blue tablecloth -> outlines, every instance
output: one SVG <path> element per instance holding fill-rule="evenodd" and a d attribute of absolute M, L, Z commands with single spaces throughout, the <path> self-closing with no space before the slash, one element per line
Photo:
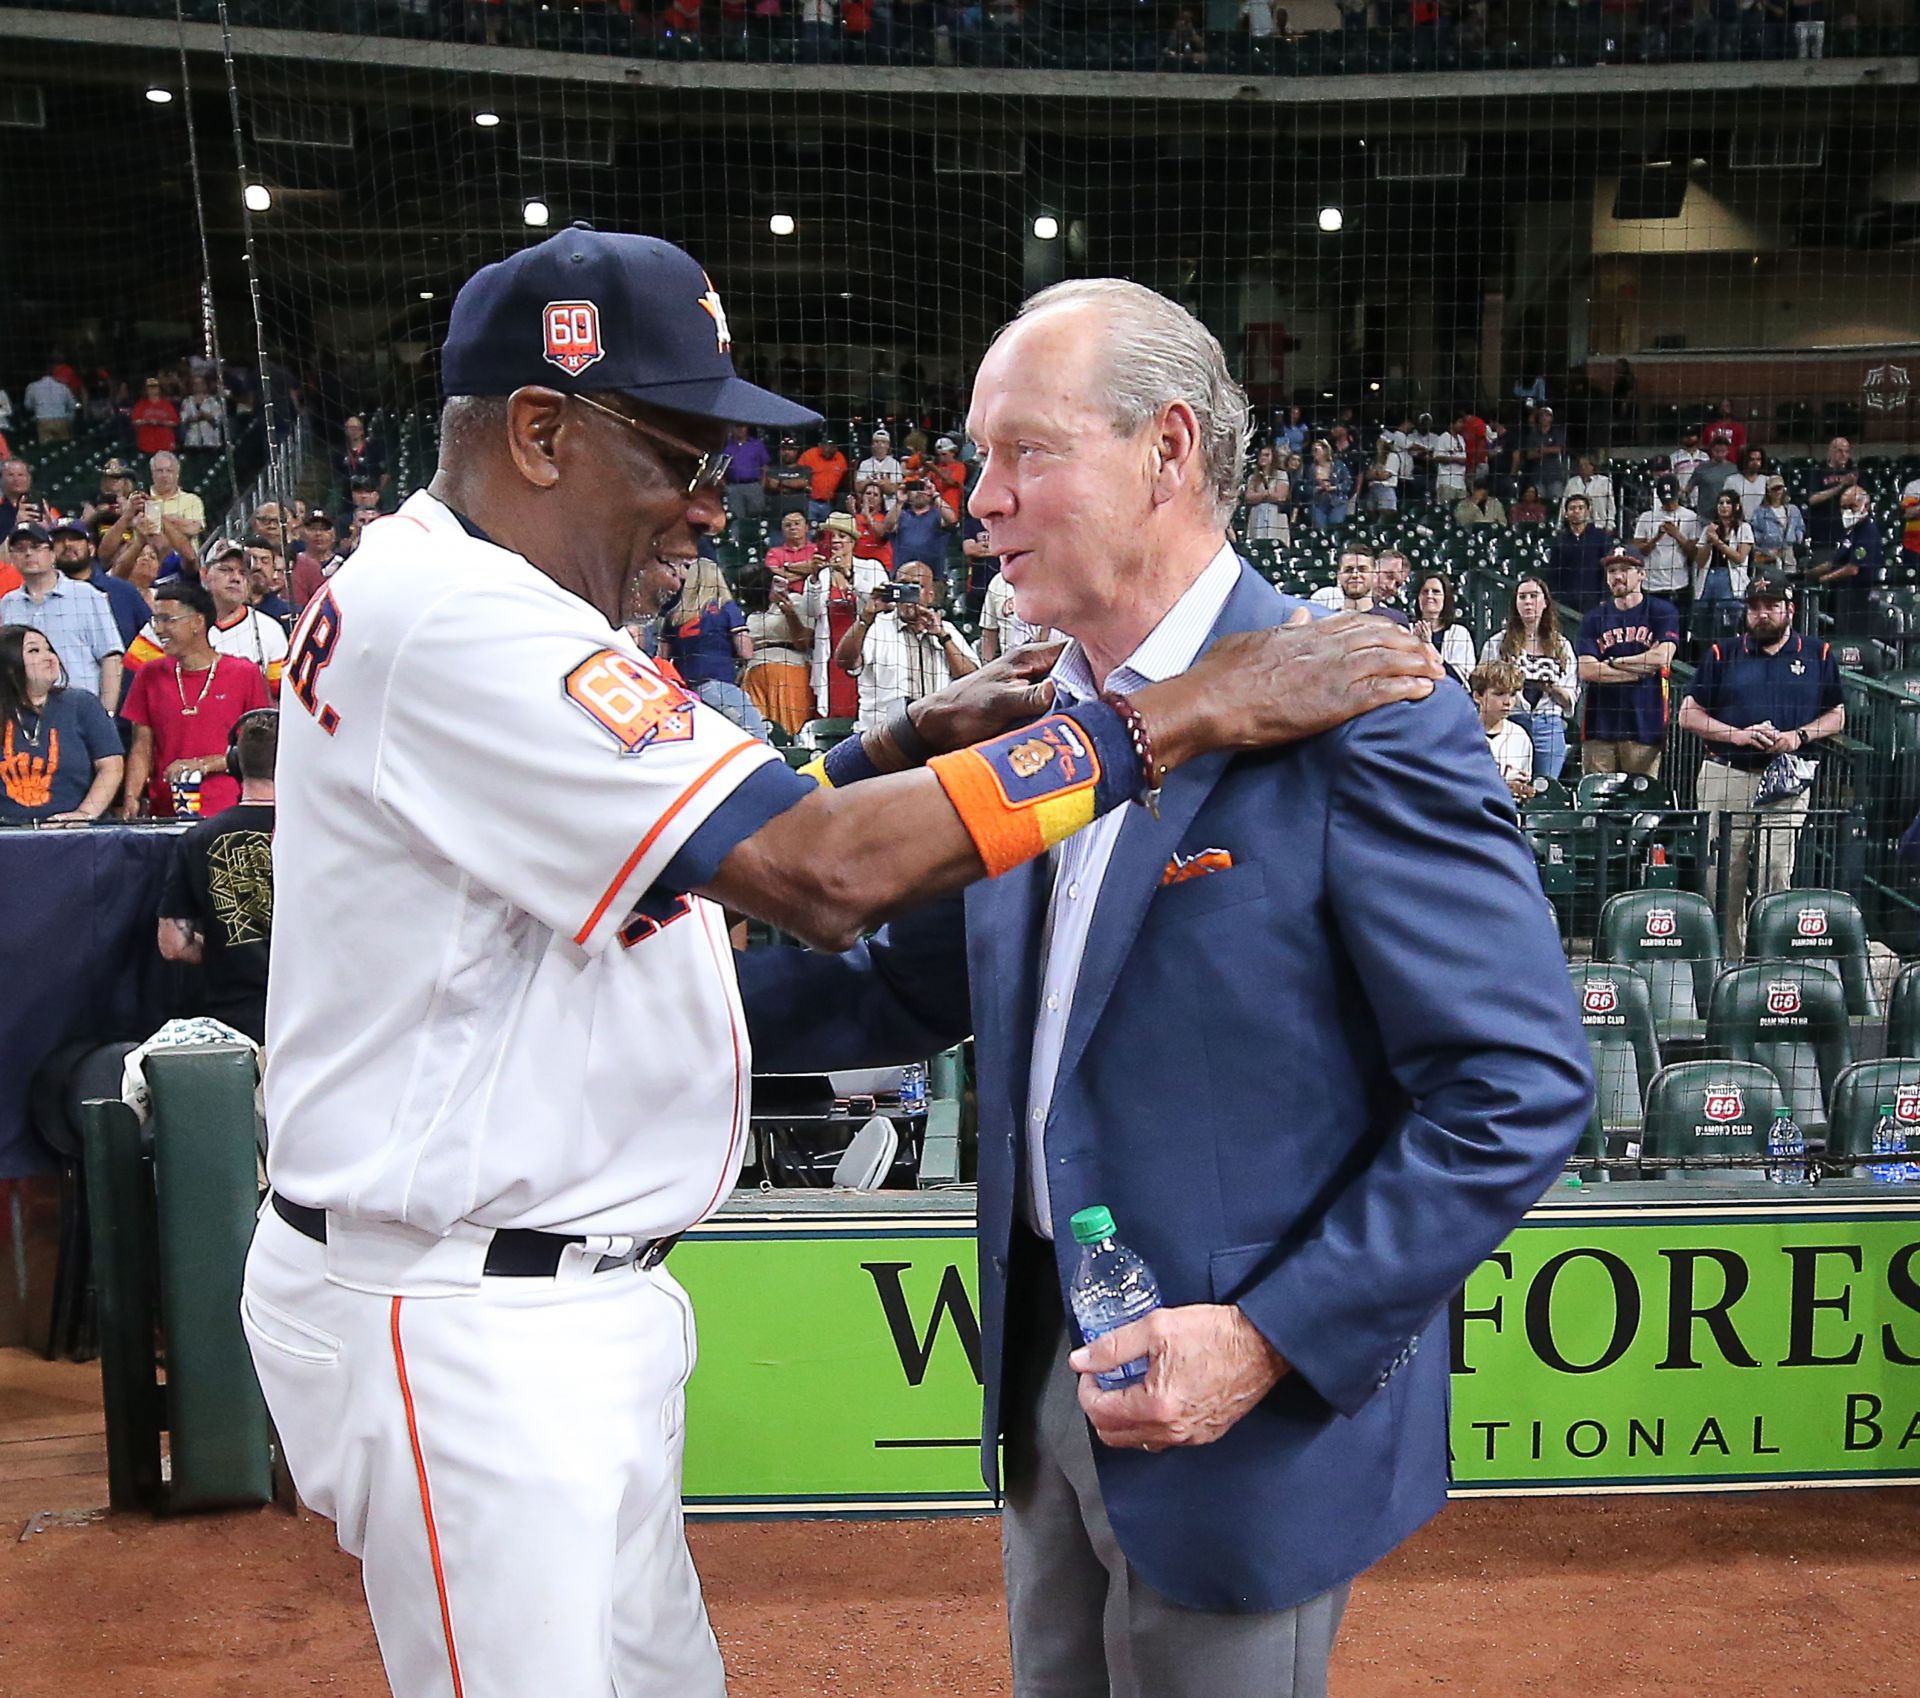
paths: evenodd
<path fill-rule="evenodd" d="M 0 1180 L 21 1177 L 50 1169 L 54 1158 L 31 1128 L 29 1090 L 35 1069 L 55 1048 L 83 1039 L 143 1039 L 184 1007 L 191 987 L 188 973 L 161 961 L 155 939 L 158 906 L 181 828 L 102 825 L 66 830 L 0 829 L 0 1110 Z"/>

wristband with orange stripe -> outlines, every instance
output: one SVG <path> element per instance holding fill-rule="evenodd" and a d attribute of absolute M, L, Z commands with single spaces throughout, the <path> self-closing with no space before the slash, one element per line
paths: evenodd
<path fill-rule="evenodd" d="M 928 764 L 970 835 L 989 876 L 996 876 L 1041 854 L 1100 815 L 1134 798 L 1140 791 L 1139 767 L 1122 717 L 1105 703 L 1091 700 L 980 745 L 933 758 Z"/>

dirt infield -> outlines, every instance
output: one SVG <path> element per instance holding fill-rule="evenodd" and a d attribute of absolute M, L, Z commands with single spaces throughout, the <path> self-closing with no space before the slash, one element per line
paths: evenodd
<path fill-rule="evenodd" d="M 1337 1698 L 1399 1698 L 1406 1694 L 1578 1694 L 1580 1698 L 1835 1698 L 1914 1693 L 1920 1678 L 1920 1497 L 1892 1490 L 1688 1498 L 1574 1499 L 1459 1503 L 1357 1587 L 1335 1662 Z M 318 1519 L 265 1512 L 159 1523 L 125 1517 L 44 1529 L 21 1541 L 22 1519 L 0 1524 L 0 1692 L 11 1698 L 249 1698 L 323 1692 L 342 1698 L 385 1698 L 355 1570 Z M 909 1698 L 1003 1694 L 1008 1684 L 994 1522 L 986 1520 L 698 1526 L 692 1536 L 737 1698 Z"/>

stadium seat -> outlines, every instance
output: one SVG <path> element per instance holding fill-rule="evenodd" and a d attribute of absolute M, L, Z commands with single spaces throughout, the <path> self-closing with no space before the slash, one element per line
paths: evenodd
<path fill-rule="evenodd" d="M 1920 1057 L 1920 960 L 1902 968 L 1895 979 L 1890 997 L 1885 1052 L 1888 1056 Z"/>
<path fill-rule="evenodd" d="M 1634 1131 L 1642 1123 L 1646 1089 L 1661 1066 L 1652 1003 L 1646 982 L 1631 963 L 1572 964 L 1570 973 L 1581 1002 L 1582 1019 L 1596 1076 L 1596 1100 L 1603 1130 L 1609 1134 Z"/>
<path fill-rule="evenodd" d="M 1583 810 L 1631 810 L 1667 806 L 1667 790 L 1660 780 L 1639 774 L 1616 772 L 1584 774 L 1578 782 L 1575 794 L 1575 806 Z"/>
<path fill-rule="evenodd" d="M 829 750 L 853 732 L 855 721 L 849 718 L 822 717 L 807 722 L 797 735 L 796 743 L 816 754 Z"/>
<path fill-rule="evenodd" d="M 1710 1049 L 1737 1061 L 1756 1061 L 1774 1073 L 1805 1132 L 1823 1134 L 1827 1120 L 1826 1102 L 1840 1073 L 1853 1061 L 1852 1035 L 1841 982 L 1825 965 L 1810 962 L 1766 961 L 1731 968 L 1716 981 L 1709 1008 L 1707 1038 Z"/>
<path fill-rule="evenodd" d="M 1832 1158 L 1874 1156 L 1873 1137 L 1881 1107 L 1891 1107 L 1909 1149 L 1920 1155 L 1920 1058 L 1899 1058 L 1858 1062 L 1844 1070 L 1836 1082 L 1831 1098 L 1826 1154 Z M 1920 1166 L 1903 1173 L 1898 1183 L 1920 1183 Z M 1850 1175 L 1856 1178 L 1875 1178 L 1864 1167 L 1855 1166 Z"/>
<path fill-rule="evenodd" d="M 1663 1068 L 1649 1085 L 1641 1155 L 1650 1161 L 1766 1154 L 1769 1131 L 1777 1108 L 1785 1105 L 1778 1079 L 1764 1066 L 1744 1061 L 1688 1061 Z M 1650 1168 L 1648 1177 L 1680 1182 L 1728 1184 L 1767 1183 L 1764 1168 L 1719 1169 Z"/>
<path fill-rule="evenodd" d="M 1836 973 L 1844 986 L 1848 1012 L 1855 1019 L 1877 1020 L 1885 1014 L 1873 973 L 1865 922 L 1856 900 L 1844 891 L 1795 889 L 1758 897 L 1749 908 L 1747 935 L 1749 957 L 1753 960 L 1817 961 Z"/>
<path fill-rule="evenodd" d="M 1594 947 L 1598 959 L 1635 965 L 1649 988 L 1658 1040 L 1663 1046 L 1678 1041 L 1696 1041 L 1705 1034 L 1703 1014 L 1722 960 L 1718 923 L 1706 898 L 1692 892 L 1648 889 L 1623 892 L 1609 899 L 1598 918 Z"/>

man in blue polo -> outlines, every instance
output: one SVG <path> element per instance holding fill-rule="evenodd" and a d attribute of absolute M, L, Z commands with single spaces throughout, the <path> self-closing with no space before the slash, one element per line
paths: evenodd
<path fill-rule="evenodd" d="M 1839 671 L 1828 645 L 1791 630 L 1791 587 L 1781 580 L 1755 578 L 1747 590 L 1745 633 L 1707 648 L 1680 712 L 1680 727 L 1700 737 L 1707 747 L 1697 779 L 1696 804 L 1710 812 L 1710 830 L 1718 842 L 1718 813 L 1755 814 L 1753 820 L 1737 820 L 1727 844 L 1725 938 L 1727 959 L 1742 958 L 1747 904 L 1753 897 L 1788 887 L 1808 806 L 1812 746 L 1843 732 L 1845 716 Z M 1796 792 L 1762 802 L 1762 777 L 1776 758 L 1785 755 L 1804 763 L 1794 780 L 1805 779 Z M 1760 863 L 1751 892 L 1747 887 L 1755 830 L 1761 832 Z"/>
<path fill-rule="evenodd" d="M 1583 773 L 1626 772 L 1658 777 L 1668 718 L 1667 675 L 1680 635 L 1679 615 L 1672 603 L 1644 592 L 1645 566 L 1639 555 L 1621 547 L 1602 562 L 1609 596 L 1584 616 L 1575 643 L 1580 682 L 1586 687 L 1581 752 Z"/>

